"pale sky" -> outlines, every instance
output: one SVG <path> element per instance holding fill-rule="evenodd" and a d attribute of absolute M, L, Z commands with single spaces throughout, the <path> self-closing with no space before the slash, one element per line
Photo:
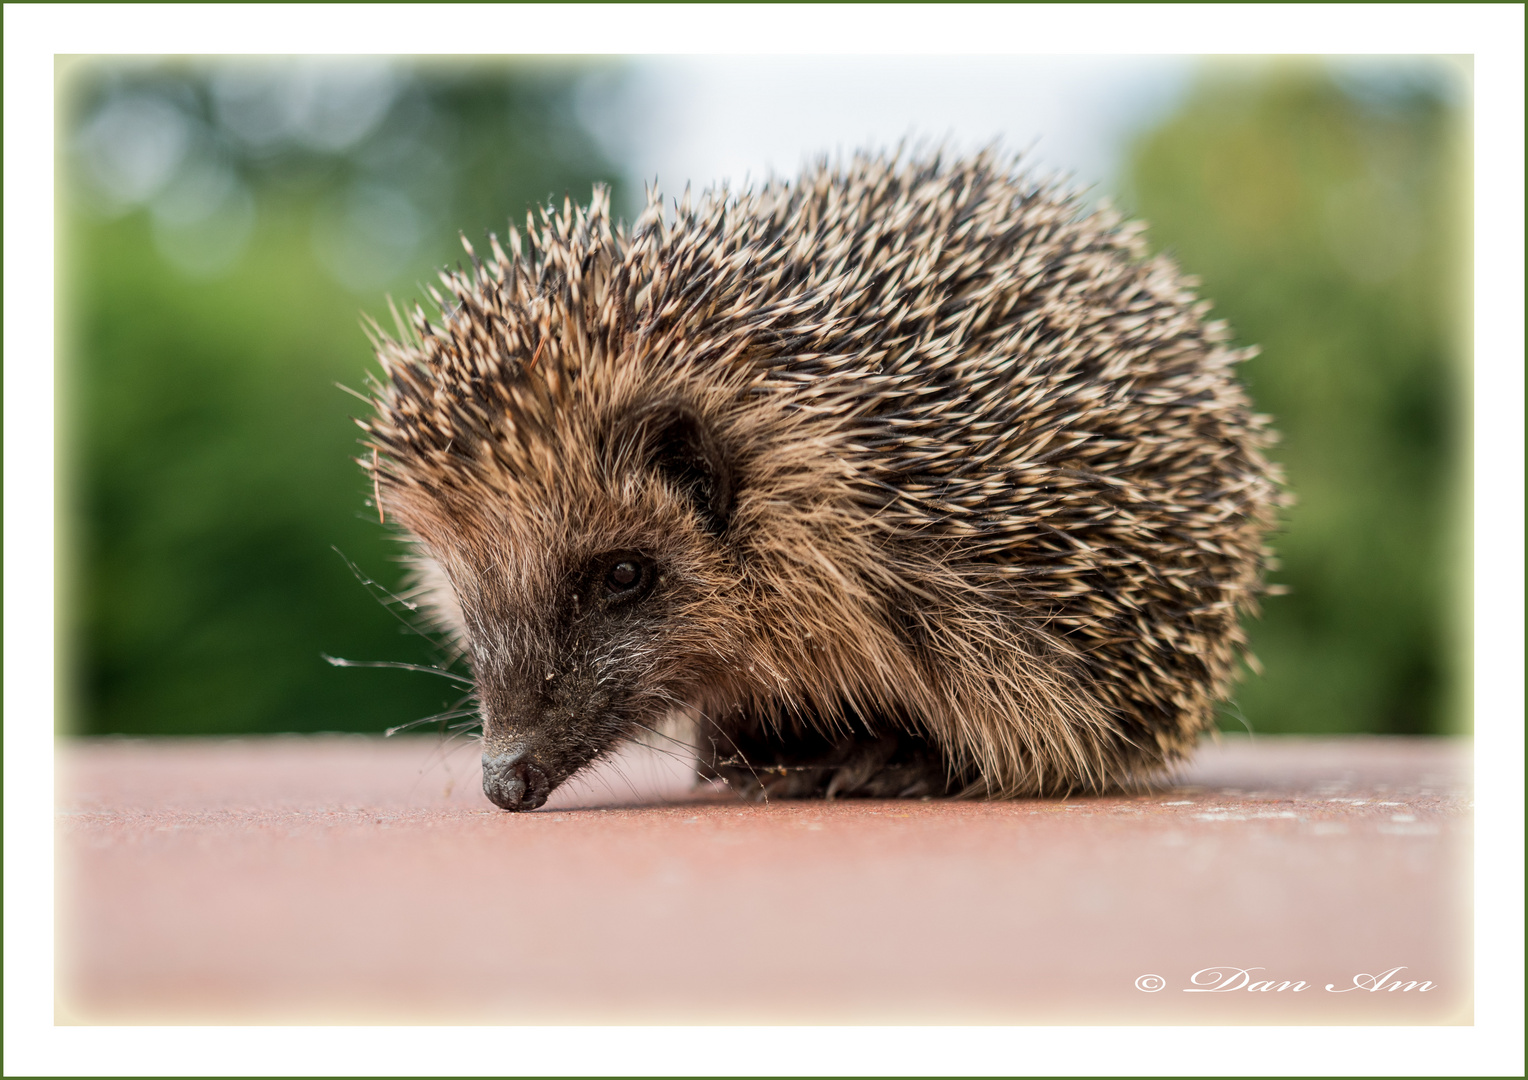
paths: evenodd
<path fill-rule="evenodd" d="M 804 161 L 818 154 L 892 145 L 910 135 L 969 151 L 997 139 L 1007 149 L 1029 151 L 1036 170 L 1074 174 L 1081 184 L 1102 184 L 1107 193 L 1132 135 L 1166 115 L 1188 90 L 1197 64 L 1193 58 L 1165 56 L 913 56 L 775 57 L 635 57 L 621 78 L 594 76 L 583 90 L 580 113 L 608 153 L 625 164 L 636 189 L 656 175 L 665 194 L 679 194 L 687 179 L 700 188 L 719 180 L 796 173 Z"/>

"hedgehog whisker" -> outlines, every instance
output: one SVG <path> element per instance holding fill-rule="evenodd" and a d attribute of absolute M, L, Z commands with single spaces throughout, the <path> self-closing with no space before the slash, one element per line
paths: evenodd
<path fill-rule="evenodd" d="M 695 748 L 689 743 L 657 728 L 639 721 L 629 721 L 631 725 L 654 736 L 672 743 L 683 750 L 689 752 L 690 757 L 694 756 Z M 656 746 L 645 741 L 641 744 L 658 752 L 671 754 L 678 758 L 682 756 L 681 751 Z"/>
<path fill-rule="evenodd" d="M 384 737 L 390 737 L 404 731 L 414 729 L 429 724 L 476 714 L 476 709 L 469 710 L 457 710 L 445 712 L 421 718 L 388 728 L 384 732 Z M 477 724 L 464 725 L 469 728 Z"/>
<path fill-rule="evenodd" d="M 683 702 L 671 695 L 663 695 L 670 698 L 671 704 L 680 709 L 691 711 L 709 726 L 709 730 L 720 733 L 732 747 L 734 753 L 740 757 L 763 792 L 762 782 L 752 763 L 748 761 L 741 749 L 722 725 L 715 720 L 704 710 L 697 705 Z M 719 759 L 714 740 L 712 740 L 712 760 Z M 719 777 L 730 790 L 732 786 L 725 776 Z M 768 793 L 764 791 L 764 802 L 768 802 Z"/>
<path fill-rule="evenodd" d="M 344 668 L 386 668 L 415 671 L 441 676 L 465 685 L 474 685 L 473 679 L 432 666 L 393 661 L 357 661 L 336 657 L 320 653 L 321 657 L 333 666 Z"/>
<path fill-rule="evenodd" d="M 412 620 L 401 616 L 393 605 L 398 605 L 411 612 L 418 610 L 418 605 L 391 592 L 368 576 L 337 547 L 331 547 L 345 563 L 359 582 L 401 623 L 413 633 L 422 638 L 441 651 L 436 636 Z"/>

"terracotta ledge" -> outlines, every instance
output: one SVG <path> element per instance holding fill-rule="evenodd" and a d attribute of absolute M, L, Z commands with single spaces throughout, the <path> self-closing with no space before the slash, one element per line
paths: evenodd
<path fill-rule="evenodd" d="M 690 1023 L 1471 1023 L 1469 743 L 1461 740 L 1237 738 L 1206 747 L 1175 783 L 1141 796 L 985 803 L 871 801 L 738 803 L 715 791 L 687 792 L 684 764 L 639 752 L 528 815 L 497 811 L 481 796 L 474 748 L 445 753 L 436 741 L 329 737 L 220 741 L 96 741 L 59 744 L 59 1021 L 63 1023 L 201 1022 Z"/>

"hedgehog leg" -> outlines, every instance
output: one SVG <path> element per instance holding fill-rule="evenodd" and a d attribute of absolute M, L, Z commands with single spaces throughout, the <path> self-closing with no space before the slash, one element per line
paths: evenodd
<path fill-rule="evenodd" d="M 702 757 L 699 773 L 703 779 L 721 779 L 732 789 L 751 798 L 821 798 L 854 797 L 887 798 L 936 797 L 956 794 L 966 787 L 971 778 L 957 775 L 939 749 L 925 737 L 885 725 L 873 729 L 856 722 L 830 736 L 813 729 L 779 731 L 770 725 L 744 723 L 726 731 L 716 730 L 708 741 L 713 752 Z"/>

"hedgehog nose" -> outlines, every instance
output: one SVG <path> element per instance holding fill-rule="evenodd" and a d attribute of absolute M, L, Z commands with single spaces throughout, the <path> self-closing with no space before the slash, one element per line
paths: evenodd
<path fill-rule="evenodd" d="M 483 788 L 487 797 L 499 807 L 511 811 L 534 810 L 546 801 L 551 786 L 545 772 L 521 750 L 492 756 L 486 753 L 482 757 L 483 771 Z"/>

